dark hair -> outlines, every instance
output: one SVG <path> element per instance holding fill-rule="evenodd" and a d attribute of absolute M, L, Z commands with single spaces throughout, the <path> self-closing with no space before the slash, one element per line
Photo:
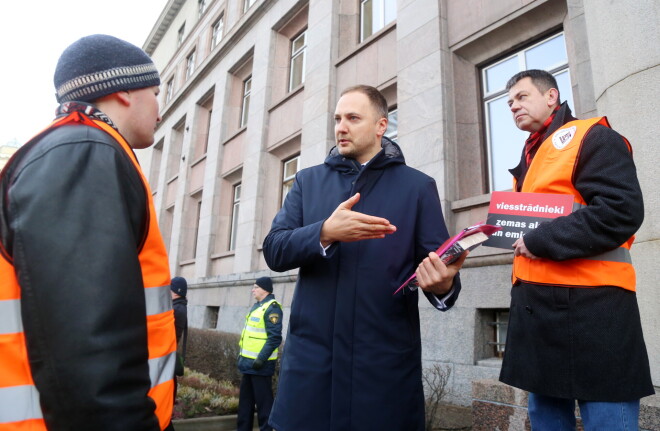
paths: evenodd
<path fill-rule="evenodd" d="M 542 94 L 552 88 L 556 89 L 558 93 L 557 103 L 560 104 L 560 96 L 557 82 L 554 76 L 545 70 L 534 69 L 530 69 L 518 73 L 509 79 L 506 85 L 506 91 L 508 91 L 517 83 L 521 80 L 528 77 L 531 78 L 533 84 Z"/>
<path fill-rule="evenodd" d="M 380 118 L 388 118 L 388 107 L 387 102 L 382 93 L 375 88 L 371 86 L 365 85 L 357 85 L 346 88 L 342 92 L 340 97 L 348 93 L 354 92 L 358 92 L 364 94 L 369 100 L 371 104 L 376 111 Z"/>

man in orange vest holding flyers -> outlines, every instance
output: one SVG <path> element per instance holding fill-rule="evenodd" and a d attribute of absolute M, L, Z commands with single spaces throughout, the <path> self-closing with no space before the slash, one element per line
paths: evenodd
<path fill-rule="evenodd" d="M 644 215 L 642 196 L 629 142 L 611 128 L 605 117 L 576 120 L 565 102 L 561 103 L 557 84 L 552 74 L 539 70 L 528 70 L 517 74 L 508 81 L 509 105 L 517 127 L 529 133 L 519 165 L 512 170 L 515 192 L 565 194 L 573 196 L 574 210 L 571 214 L 546 222 L 514 242 L 513 284 L 506 348 L 500 378 L 503 382 L 530 392 L 528 405 L 531 425 L 535 431 L 575 430 L 575 403 L 577 399 L 585 430 L 637 430 L 640 398 L 654 393 L 635 291 L 635 274 L 629 251 Z"/>
<path fill-rule="evenodd" d="M 76 41 L 63 52 L 55 69 L 54 81 L 59 104 L 55 121 L 17 151 L 0 175 L 0 401 L 0 430 L 164 430 L 171 426 L 176 341 L 170 293 L 170 275 L 165 247 L 158 228 L 149 186 L 141 171 L 133 150 L 153 145 L 155 128 L 160 120 L 158 101 L 160 79 L 154 63 L 140 48 L 108 35 L 92 35 Z"/>

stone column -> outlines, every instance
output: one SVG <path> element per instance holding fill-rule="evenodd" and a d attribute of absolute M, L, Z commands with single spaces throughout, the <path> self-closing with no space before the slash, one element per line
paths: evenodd
<path fill-rule="evenodd" d="M 446 5 L 444 1 L 430 0 L 398 1 L 397 20 L 397 47 L 398 77 L 397 81 L 398 101 L 399 139 L 407 164 L 423 171 L 437 180 L 439 193 L 445 215 L 449 204 L 455 197 L 455 184 L 454 175 L 455 155 L 452 150 L 449 127 L 454 109 L 450 109 L 451 75 L 447 38 Z"/>
<path fill-rule="evenodd" d="M 300 168 L 312 166 L 323 162 L 328 151 L 334 143 L 334 134 L 331 121 L 334 115 L 335 95 L 335 80 L 336 70 L 333 60 L 333 54 L 337 49 L 337 30 L 335 9 L 338 2 L 323 0 L 310 0 L 309 5 L 308 26 L 307 35 L 308 41 L 302 127 Z"/>
<path fill-rule="evenodd" d="M 252 271 L 257 265 L 256 232 L 261 223 L 262 217 L 262 191 L 259 186 L 260 180 L 264 175 L 260 167 L 263 154 L 263 144 L 266 140 L 269 92 L 269 80 L 268 73 L 273 53 L 270 47 L 271 30 L 269 26 L 262 25 L 254 27 L 253 31 L 254 39 L 260 43 L 255 43 L 252 70 L 252 88 L 245 141 L 241 196 L 236 249 L 234 265 L 234 273 L 240 273 Z"/>
<path fill-rule="evenodd" d="M 645 221 L 637 236 L 632 252 L 638 278 L 637 290 L 645 336 L 655 386 L 660 384 L 660 321 L 657 317 L 660 306 L 660 286 L 658 282 L 658 262 L 660 258 L 660 171 L 657 166 L 660 129 L 658 114 L 660 105 L 660 31 L 657 26 L 660 21 L 660 3 L 656 0 L 625 0 L 619 1 L 583 0 L 589 48 L 593 73 L 594 94 L 598 115 L 606 115 L 615 129 L 630 140 L 645 201 Z"/>

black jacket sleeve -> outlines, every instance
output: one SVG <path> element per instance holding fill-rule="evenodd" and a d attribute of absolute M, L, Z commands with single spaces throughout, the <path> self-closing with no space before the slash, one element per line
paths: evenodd
<path fill-rule="evenodd" d="M 188 325 L 187 318 L 187 302 L 184 300 L 178 299 L 173 302 L 173 308 L 175 325 L 175 329 L 177 344 L 180 345 L 182 341 L 182 337 L 184 332 Z M 178 350 L 181 351 L 180 347 Z"/>
<path fill-rule="evenodd" d="M 643 200 L 634 162 L 625 142 L 619 134 L 608 127 L 597 125 L 589 132 L 582 145 L 573 178 L 573 183 L 588 205 L 567 216 L 558 218 L 543 224 L 525 235 L 525 244 L 530 251 L 537 256 L 558 261 L 576 258 L 590 257 L 613 249 L 621 245 L 637 231 L 641 225 L 644 217 Z"/>
<path fill-rule="evenodd" d="M 159 430 L 153 401 L 147 396 L 150 385 L 148 361 L 145 299 L 138 254 L 146 219 L 146 194 L 135 169 L 122 149 L 104 133 L 95 129 L 75 126 L 75 133 L 68 127 L 61 127 L 46 137 L 61 143 L 41 145 L 33 149 L 16 175 L 8 191 L 9 219 L 12 235 L 11 249 L 22 293 L 22 315 L 31 369 L 48 429 L 52 431 L 78 429 L 111 430 Z"/>

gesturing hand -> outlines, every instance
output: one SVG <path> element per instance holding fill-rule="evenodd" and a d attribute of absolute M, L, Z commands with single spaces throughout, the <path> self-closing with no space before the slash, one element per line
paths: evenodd
<path fill-rule="evenodd" d="M 324 223 L 321 230 L 321 244 L 325 247 L 336 241 L 345 242 L 350 242 L 368 239 L 383 238 L 388 234 L 395 233 L 396 227 L 387 220 L 383 218 L 371 216 L 351 210 L 352 208 L 360 199 L 360 193 L 356 194 L 340 204 L 331 215 Z"/>

